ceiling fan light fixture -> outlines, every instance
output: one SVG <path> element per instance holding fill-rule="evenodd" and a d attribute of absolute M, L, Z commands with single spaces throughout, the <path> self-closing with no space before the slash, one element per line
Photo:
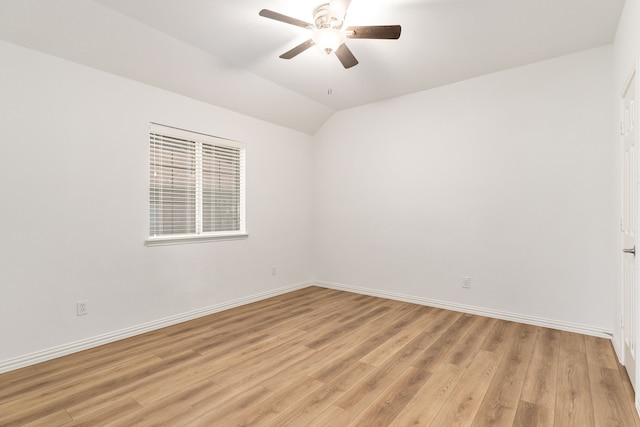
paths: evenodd
<path fill-rule="evenodd" d="M 332 28 L 323 28 L 315 31 L 313 36 L 313 40 L 316 45 L 325 53 L 330 54 L 336 51 L 346 40 L 346 36 L 344 32 L 340 30 Z"/>

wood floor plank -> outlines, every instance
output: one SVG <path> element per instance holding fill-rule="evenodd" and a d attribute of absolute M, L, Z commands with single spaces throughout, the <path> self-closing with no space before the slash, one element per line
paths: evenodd
<path fill-rule="evenodd" d="M 109 423 L 117 421 L 127 414 L 131 414 L 141 409 L 143 407 L 134 399 L 130 397 L 125 397 L 101 408 L 97 410 L 92 411 L 85 415 L 77 418 L 73 421 L 63 426 L 66 427 L 75 427 L 86 426 L 105 425 Z"/>
<path fill-rule="evenodd" d="M 608 340 L 396 301 L 317 287 L 310 287 L 150 332 L 23 369 L 0 375 L 0 426 L 48 426 L 111 425 L 118 426 L 271 426 L 421 425 L 434 427 L 462 425 L 571 426 L 606 425 L 640 426 L 631 385 Z"/>
<path fill-rule="evenodd" d="M 465 334 L 461 336 L 459 340 L 451 345 L 451 349 L 447 352 L 447 356 L 442 362 L 448 363 L 465 367 L 470 363 L 481 348 L 481 346 L 488 337 L 489 333 L 499 320 L 485 317 L 477 317 L 473 325 Z"/>
<path fill-rule="evenodd" d="M 444 364 L 439 366 L 421 388 L 407 404 L 403 410 L 391 421 L 390 426 L 397 427 L 401 427 L 413 425 L 418 426 L 426 426 L 431 425 L 436 416 L 439 412 L 463 374 L 466 370 L 459 366 L 451 364 Z"/>
<path fill-rule="evenodd" d="M 458 426 L 470 426 L 473 421 L 485 395 L 494 377 L 502 356 L 494 353 L 481 350 L 470 364 L 435 418 L 430 425 L 434 427 L 445 426 L 453 427 Z"/>
<path fill-rule="evenodd" d="M 360 325 L 354 326 L 350 334 L 340 336 L 326 346 L 310 354 L 286 370 L 281 370 L 265 381 L 263 385 L 273 391 L 280 391 L 294 382 L 296 378 L 307 375 L 312 376 L 322 367 L 333 366 L 337 361 L 341 361 L 340 369 L 345 369 L 357 361 L 357 353 L 354 357 L 354 343 L 361 343 L 366 338 L 379 332 L 383 325 L 392 324 L 415 310 L 413 305 L 409 305 L 400 310 L 381 314 L 376 320 Z"/>
<path fill-rule="evenodd" d="M 207 427 L 215 425 L 225 426 L 230 424 L 230 421 L 239 416 L 254 405 L 259 405 L 265 400 L 274 394 L 271 391 L 261 386 L 256 386 L 237 395 L 194 419 L 189 420 L 188 424 L 192 426 L 198 426 Z"/>
<path fill-rule="evenodd" d="M 517 327 L 510 347 L 504 356 L 486 393 L 482 403 L 475 417 L 472 425 L 478 427 L 490 425 L 496 427 L 503 426 L 507 427 L 512 425 L 515 418 L 525 377 L 527 373 L 532 352 L 539 328 L 522 324 Z"/>
<path fill-rule="evenodd" d="M 204 347 L 200 342 L 185 346 L 181 343 L 173 343 L 160 353 L 156 353 L 160 358 L 164 355 L 173 353 L 179 348 L 190 348 L 194 351 L 200 354 L 205 355 L 212 359 L 224 356 L 230 353 L 234 353 L 238 351 L 244 351 L 248 348 L 254 349 L 261 344 L 265 345 L 273 339 L 274 336 L 261 331 L 255 332 L 239 333 L 235 336 L 219 339 L 214 343 L 210 343 Z M 290 332 L 294 329 L 290 328 L 285 332 Z"/>
<path fill-rule="evenodd" d="M 431 373 L 425 370 L 420 370 L 409 366 L 394 382 L 381 393 L 378 396 L 355 420 L 348 425 L 353 426 L 363 426 L 368 427 L 381 426 L 388 426 L 393 419 L 400 413 L 417 392 L 421 388 L 431 375 Z"/>
<path fill-rule="evenodd" d="M 176 383 L 185 385 L 185 378 L 192 378 L 184 375 L 184 371 L 195 366 L 199 366 L 198 354 L 189 350 L 174 355 L 172 358 L 163 359 L 163 363 L 158 365 L 151 371 L 147 371 L 146 375 L 141 376 L 102 389 L 100 393 L 85 396 L 80 402 L 68 404 L 67 410 L 72 417 L 76 419 L 94 411 L 111 405 L 127 396 L 136 399 L 137 394 L 150 389 L 157 393 L 168 393 L 167 389 L 174 390 Z"/>
<path fill-rule="evenodd" d="M 434 342 L 442 335 L 448 333 L 449 329 L 459 316 L 451 316 L 443 312 L 440 317 L 399 351 L 395 353 L 379 367 L 373 370 L 371 374 L 358 384 L 337 402 L 337 406 L 356 414 L 361 412 L 374 400 L 380 391 L 392 383 L 404 371 Z"/>
<path fill-rule="evenodd" d="M 521 400 L 518 405 L 518 407 L 513 424 L 514 427 L 535 427 L 554 426 L 554 414 L 552 409 Z"/>
<path fill-rule="evenodd" d="M 292 406 L 289 410 L 273 420 L 265 424 L 265 426 L 293 426 L 306 425 L 310 423 L 336 402 L 343 394 L 364 378 L 370 373 L 371 367 L 361 362 L 355 362 L 323 386 Z"/>
<path fill-rule="evenodd" d="M 339 358 L 335 359 L 327 366 L 323 366 L 310 375 L 322 381 L 327 382 L 339 375 L 345 370 L 352 366 L 364 356 L 381 345 L 400 331 L 412 323 L 418 320 L 422 314 L 414 305 L 412 309 L 396 319 L 385 327 L 381 327 L 387 322 L 380 322 L 374 321 L 369 324 L 370 328 L 360 330 L 360 337 L 355 341 L 359 343 L 345 354 Z M 366 331 L 377 331 L 372 334 Z M 352 334 L 351 337 L 356 338 L 356 334 Z M 383 315 L 378 319 L 384 319 Z"/>
<path fill-rule="evenodd" d="M 274 394 L 270 397 L 259 404 L 253 405 L 230 423 L 235 426 L 249 426 L 262 425 L 274 419 L 301 400 L 324 385 L 325 384 L 306 375 L 295 381 L 285 390 Z"/>
<path fill-rule="evenodd" d="M 559 362 L 554 424 L 558 426 L 579 426 L 586 427 L 595 425 L 593 404 L 586 352 L 584 341 L 584 336 L 567 332 L 561 332 Z"/>
<path fill-rule="evenodd" d="M 334 309 L 336 311 L 328 310 L 314 310 L 302 316 L 293 316 L 286 320 L 262 330 L 261 331 L 262 333 L 274 336 L 279 335 L 293 328 L 307 332 L 314 331 L 318 328 L 324 326 L 328 323 L 332 322 L 338 315 L 341 305 L 336 305 Z"/>
<path fill-rule="evenodd" d="M 312 420 L 307 426 L 318 427 L 328 427 L 345 426 L 349 424 L 353 419 L 355 415 L 348 411 L 336 406 L 331 406 L 317 417 Z"/>
<path fill-rule="evenodd" d="M 600 426 L 631 426 L 635 425 L 635 421 L 632 410 L 626 398 L 617 367 L 614 369 L 607 368 L 596 364 L 589 364 L 589 377 L 591 384 L 594 406 L 593 404 L 595 425 Z"/>
<path fill-rule="evenodd" d="M 388 359 L 403 348 L 407 344 L 419 335 L 433 323 L 439 315 L 443 314 L 444 310 L 433 309 L 426 307 L 422 310 L 424 313 L 418 321 L 408 326 L 402 330 L 395 336 L 379 346 L 360 359 L 362 362 L 378 367 Z"/>
<path fill-rule="evenodd" d="M 0 404 L 0 426 L 4 423 L 26 423 L 61 409 L 65 409 L 110 390 L 144 377 L 162 365 L 163 361 L 155 356 L 148 356 L 140 359 L 138 363 L 132 363 L 125 366 L 118 366 L 110 372 L 111 377 L 105 377 L 103 373 L 87 378 L 78 378 L 63 383 L 59 386 L 53 386 L 45 389 L 40 392 L 32 393 L 22 400 L 12 400 L 5 404 Z"/>
<path fill-rule="evenodd" d="M 506 321 L 501 321 L 496 323 L 489 333 L 489 335 L 483 344 L 481 349 L 498 354 L 504 353 L 511 343 L 511 339 L 518 324 L 514 322 Z"/>
<path fill-rule="evenodd" d="M 1 374 L 3 378 L 3 385 L 8 385 L 16 382 L 20 382 L 31 379 L 38 376 L 38 372 L 35 367 L 35 365 L 21 368 Z"/>
<path fill-rule="evenodd" d="M 238 383 L 244 381 L 248 378 L 252 378 L 259 374 L 269 377 L 277 370 L 281 369 L 283 361 L 280 357 L 284 355 L 290 364 L 293 360 L 298 360 L 314 352 L 314 351 L 301 344 L 303 337 L 299 336 L 292 340 L 286 341 L 268 350 L 233 365 L 225 365 L 226 368 L 208 378 L 213 382 L 221 385 L 233 383 Z"/>
<path fill-rule="evenodd" d="M 525 378 L 521 397 L 524 401 L 553 410 L 555 409 L 560 343 L 560 331 L 544 328 L 540 328 L 538 332 L 527 374 Z"/>
<path fill-rule="evenodd" d="M 585 345 L 588 362 L 590 364 L 612 369 L 618 369 L 618 364 L 617 359 L 615 355 L 611 341 L 601 338 L 590 336 L 585 336 Z"/>
<path fill-rule="evenodd" d="M 308 290 L 300 290 L 268 300 L 250 304 L 221 312 L 188 322 L 194 326 L 187 327 L 186 334 L 182 332 L 184 328 L 181 324 L 170 328 L 167 335 L 171 337 L 173 342 L 184 337 L 191 338 L 200 336 L 205 341 L 226 341 L 235 336 L 241 335 L 246 332 L 248 328 L 255 332 L 278 326 L 280 324 L 296 318 L 296 314 L 310 314 L 320 311 L 314 304 L 321 303 L 341 296 L 333 291 L 328 293 L 323 290 L 317 290 L 317 295 L 310 295 Z"/>
<path fill-rule="evenodd" d="M 313 299 L 314 306 L 314 312 L 302 319 L 298 319 L 297 328 L 302 329 L 309 332 L 314 331 L 320 327 L 324 326 L 327 321 L 335 321 L 341 318 L 345 310 L 350 310 L 354 304 L 360 304 L 363 299 L 356 299 L 362 295 L 342 295 L 338 294 L 335 298 L 330 299 L 326 298 L 321 300 Z"/>
<path fill-rule="evenodd" d="M 561 352 L 572 352 L 586 354 L 586 344 L 585 335 L 569 332 L 564 331 L 560 331 L 560 339 L 559 346 Z"/>
<path fill-rule="evenodd" d="M 159 426 L 163 425 L 172 426 L 185 425 L 194 418 L 205 413 L 235 394 L 232 387 L 221 387 L 206 380 L 202 380 L 179 390 L 172 394 L 160 400 L 144 406 L 138 410 L 123 416 L 110 424 L 114 427 L 149 426 Z"/>
<path fill-rule="evenodd" d="M 633 417 L 635 421 L 636 426 L 640 426 L 640 415 L 635 409 L 635 394 L 626 369 L 623 365 L 618 363 L 618 370 L 622 383 L 622 387 L 624 391 L 624 399 L 627 401 L 628 405 L 634 408 L 632 412 Z"/>
<path fill-rule="evenodd" d="M 172 370 L 163 372 L 160 374 L 151 376 L 135 384 L 127 393 L 127 394 L 142 405 L 148 405 L 172 395 L 178 390 L 185 389 L 202 381 L 203 378 L 207 378 L 215 369 L 202 358 L 197 358 L 191 363 L 182 365 Z M 69 409 L 75 416 L 81 409 L 88 410 L 92 406 L 97 406 L 96 402 L 88 401 L 80 405 Z"/>
<path fill-rule="evenodd" d="M 24 424 L 19 424 L 23 427 L 40 427 L 61 426 L 65 426 L 69 423 L 73 421 L 69 414 L 65 410 L 61 410 Z"/>
<path fill-rule="evenodd" d="M 314 351 L 304 347 L 299 347 L 289 350 L 279 360 L 268 360 L 258 366 L 250 366 L 248 370 L 236 369 L 235 368 L 229 371 L 223 371 L 224 377 L 215 375 L 209 379 L 218 384 L 231 385 L 239 389 L 256 386 L 260 384 L 265 388 L 263 383 L 274 376 L 285 372 L 292 366 L 307 358 Z"/>
<path fill-rule="evenodd" d="M 34 375 L 30 375 L 22 380 L 18 379 L 4 383 L 0 390 L 0 405 L 15 399 L 28 399 L 28 396 L 35 392 L 41 392 L 50 387 L 59 387 L 67 381 L 72 381 L 82 376 L 95 376 L 112 369 L 115 363 L 121 366 L 138 363 L 138 361 L 149 357 L 149 353 L 145 351 L 137 351 L 129 353 L 124 353 L 121 357 L 117 357 L 112 354 L 104 355 L 98 355 L 93 359 L 88 359 L 84 352 L 57 359 L 64 359 L 64 363 L 57 362 L 58 369 L 47 369 Z"/>
<path fill-rule="evenodd" d="M 352 322 L 361 316 L 362 316 L 374 309 L 384 308 L 386 312 L 386 310 L 392 309 L 386 304 L 386 301 L 382 302 L 377 298 L 361 298 L 356 307 L 352 306 L 351 310 L 347 311 L 341 310 L 340 314 L 335 320 L 339 323 L 347 323 Z"/>
<path fill-rule="evenodd" d="M 228 346 L 227 351 L 221 351 L 209 352 L 202 354 L 201 362 L 209 365 L 209 376 L 241 363 L 251 363 L 246 361 L 253 358 L 264 358 L 289 344 L 294 345 L 300 345 L 303 339 L 304 331 L 292 328 L 276 336 L 270 336 L 264 339 L 254 340 L 243 347 Z"/>
<path fill-rule="evenodd" d="M 85 370 L 89 367 L 99 369 L 115 361 L 119 362 L 131 358 L 136 358 L 143 354 L 148 353 L 148 347 L 149 343 L 161 340 L 164 335 L 161 331 L 154 331 L 148 333 L 114 342 L 109 344 L 86 350 L 73 354 L 68 357 L 61 357 L 35 365 L 34 366 L 39 375 L 48 375 L 54 373 L 63 373 L 72 375 L 76 372 Z"/>
<path fill-rule="evenodd" d="M 453 350 L 453 346 L 457 343 L 464 337 L 478 319 L 477 317 L 468 314 L 464 314 L 459 316 L 453 324 L 446 329 L 446 333 L 441 334 L 437 341 L 430 345 L 425 352 L 412 363 L 412 366 L 421 369 L 433 370 L 436 365 L 443 362 Z"/>
<path fill-rule="evenodd" d="M 355 328 L 380 315 L 390 311 L 390 308 L 386 307 L 373 307 L 347 322 L 336 321 L 337 324 L 330 326 L 329 330 L 323 332 L 318 336 L 311 335 L 304 343 L 306 346 L 315 350 L 321 349 L 337 339 L 344 336 L 351 334 Z"/>
<path fill-rule="evenodd" d="M 292 316 L 303 315 L 309 313 L 312 309 L 303 309 L 289 313 L 283 313 L 276 316 L 271 316 L 253 319 L 252 323 L 245 325 L 236 324 L 227 328 L 225 332 L 220 333 L 213 337 L 210 337 L 206 340 L 201 340 L 198 345 L 192 347 L 194 351 L 204 354 L 210 352 L 221 351 L 223 347 L 238 338 L 246 337 L 248 331 L 255 333 L 261 332 L 265 329 L 279 324 Z M 257 322 L 257 326 L 252 324 Z"/>

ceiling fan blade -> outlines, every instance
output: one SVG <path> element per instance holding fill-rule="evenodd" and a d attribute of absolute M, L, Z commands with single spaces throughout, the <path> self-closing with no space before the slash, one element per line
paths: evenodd
<path fill-rule="evenodd" d="M 312 24 L 301 20 L 266 9 L 262 9 L 259 13 L 259 15 L 264 17 L 278 21 L 297 26 L 304 28 L 314 28 Z"/>
<path fill-rule="evenodd" d="M 311 39 L 310 39 L 306 41 L 297 46 L 290 50 L 280 55 L 280 58 L 285 59 L 292 59 L 292 58 L 306 50 L 315 44 L 315 42 Z"/>
<path fill-rule="evenodd" d="M 358 64 L 358 61 L 353 54 L 349 48 L 344 43 L 334 52 L 342 64 L 346 69 L 350 68 Z"/>
<path fill-rule="evenodd" d="M 401 32 L 401 25 L 389 25 L 385 26 L 352 26 L 345 29 L 347 38 L 376 39 L 399 39 Z"/>

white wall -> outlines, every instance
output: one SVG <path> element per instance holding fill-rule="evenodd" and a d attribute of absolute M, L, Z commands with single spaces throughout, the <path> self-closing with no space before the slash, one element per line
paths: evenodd
<path fill-rule="evenodd" d="M 618 103 L 622 94 L 623 86 L 629 78 L 632 69 L 640 58 L 640 25 L 638 25 L 640 18 L 640 0 L 626 0 L 624 9 L 619 24 L 616 35 L 614 46 L 614 71 L 616 102 L 616 106 L 619 107 Z M 618 110 L 615 114 L 619 114 Z"/>
<path fill-rule="evenodd" d="M 640 0 L 627 0 L 619 23 L 613 48 L 614 80 L 613 88 L 614 120 L 613 127 L 617 129 L 618 124 L 622 121 L 621 114 L 621 100 L 628 80 L 631 76 L 632 71 L 640 59 L 640 6 Z M 615 301 L 614 318 L 614 343 L 620 355 L 622 353 L 623 345 L 623 332 L 620 326 L 620 319 L 622 315 L 622 298 L 623 294 L 621 273 L 622 259 L 620 232 L 618 234 L 613 251 L 615 255 L 616 274 L 615 279 L 617 297 Z M 616 213 L 616 217 L 621 217 L 621 203 L 622 197 L 621 193 L 622 183 L 622 138 L 616 133 L 615 142 L 614 172 L 615 184 L 611 193 L 615 198 L 615 204 L 618 208 Z"/>
<path fill-rule="evenodd" d="M 0 357 L 2 361 L 172 316 L 306 282 L 310 277 L 310 137 L 178 95 L 0 41 L 0 128 L 3 139 L 0 160 L 1 239 L 0 252 Z M 144 247 L 148 226 L 148 123 L 152 121 L 242 141 L 247 147 L 247 219 L 249 239 L 243 240 L 157 247 Z M 77 318 L 75 301 L 88 299 L 89 315 Z M 271 276 L 271 265 L 278 265 L 278 276 Z"/>
<path fill-rule="evenodd" d="M 2 243 L 0 249 L 0 368 L 3 361 L 181 314 L 307 283 L 311 277 L 326 282 L 582 325 L 595 331 L 612 331 L 619 279 L 617 228 L 619 191 L 618 150 L 612 142 L 613 47 L 604 47 L 338 113 L 312 137 L 132 81 L 0 41 L 0 128 L 5 139 L 0 157 Z M 147 123 L 153 121 L 238 140 L 247 143 L 248 240 L 147 248 L 143 244 L 147 231 L 148 152 Z M 616 44 L 616 83 L 629 55 L 634 30 L 630 22 L 638 16 L 638 0 L 627 0 L 626 27 Z M 89 316 L 75 317 L 75 301 L 89 300 Z M 462 274 L 473 278 L 470 291 L 459 287 Z M 278 265 L 278 276 L 271 276 L 271 265 Z"/>
<path fill-rule="evenodd" d="M 612 272 L 616 267 L 609 251 L 614 244 L 617 221 L 610 191 L 614 187 L 612 133 L 612 48 L 608 46 L 490 75 L 435 89 L 336 113 L 316 135 L 314 150 L 314 275 L 323 282 L 505 312 L 582 326 L 598 331 L 611 331 L 613 314 Z M 461 276 L 471 276 L 471 290 L 461 289 Z"/>

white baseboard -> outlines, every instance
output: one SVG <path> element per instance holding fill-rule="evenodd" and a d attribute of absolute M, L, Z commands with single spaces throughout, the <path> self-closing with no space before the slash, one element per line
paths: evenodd
<path fill-rule="evenodd" d="M 180 323 L 226 310 L 276 296 L 311 286 L 314 282 L 304 282 L 241 298 L 207 307 L 149 322 L 128 328 L 66 344 L 6 360 L 0 361 L 0 373 L 7 372 L 95 347 Z"/>
<path fill-rule="evenodd" d="M 535 317 L 479 307 L 384 291 L 323 281 L 311 281 L 296 284 L 257 294 L 176 315 L 124 329 L 55 347 L 6 360 L 0 362 L 0 373 L 3 373 L 81 351 L 162 328 L 276 296 L 311 286 L 316 286 L 418 304 L 511 321 L 611 339 L 612 331 L 605 330 L 590 326 Z M 613 340 L 615 352 L 620 354 Z"/>
<path fill-rule="evenodd" d="M 611 339 L 613 348 L 617 358 L 620 364 L 624 365 L 624 359 L 623 354 L 624 354 L 621 348 L 619 347 L 618 340 L 615 339 L 615 334 Z"/>
<path fill-rule="evenodd" d="M 542 318 L 497 310 L 474 306 L 470 306 L 461 304 L 402 294 L 336 283 L 319 281 L 315 281 L 314 284 L 321 287 L 361 294 L 384 298 L 406 302 L 450 310 L 505 320 L 560 330 L 611 339 L 613 335 L 612 331 L 591 326 L 556 320 Z"/>

